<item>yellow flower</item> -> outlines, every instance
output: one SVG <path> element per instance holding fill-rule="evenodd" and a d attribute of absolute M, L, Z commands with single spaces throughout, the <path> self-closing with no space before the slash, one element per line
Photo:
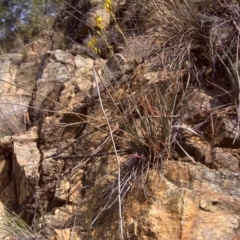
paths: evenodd
<path fill-rule="evenodd" d="M 102 30 L 104 29 L 102 22 L 102 18 L 99 16 L 97 16 L 96 19 L 96 24 L 99 29 Z"/>
<path fill-rule="evenodd" d="M 98 41 L 96 37 L 91 37 L 91 38 L 87 43 L 88 47 L 96 54 L 100 55 L 101 52 L 100 51 L 97 47 L 97 43 Z"/>
<path fill-rule="evenodd" d="M 106 10 L 110 13 L 112 12 L 112 1 L 110 0 L 105 0 L 105 4 L 104 5 Z"/>
<path fill-rule="evenodd" d="M 88 47 L 91 48 L 95 47 L 97 43 L 97 38 L 96 37 L 92 37 L 87 43 Z"/>

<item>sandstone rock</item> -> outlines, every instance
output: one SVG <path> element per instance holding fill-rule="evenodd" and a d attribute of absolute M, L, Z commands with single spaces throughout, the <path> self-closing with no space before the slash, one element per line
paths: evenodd
<path fill-rule="evenodd" d="M 58 180 L 62 172 L 64 165 L 64 161 L 60 160 L 57 161 L 50 158 L 51 159 L 45 159 L 42 163 L 42 176 L 43 180 L 46 184 L 50 184 L 52 187 L 55 186 L 56 181 Z"/>
<path fill-rule="evenodd" d="M 52 53 L 54 58 L 57 62 L 62 63 L 68 65 L 68 64 L 71 65 L 75 64 L 73 62 L 73 57 L 71 53 L 58 49 L 53 52 Z M 50 51 L 49 53 L 51 53 Z"/>
<path fill-rule="evenodd" d="M 55 108 L 58 109 L 64 107 L 57 103 L 58 96 L 62 88 L 62 83 L 51 80 L 42 79 L 37 81 L 38 94 L 36 94 L 32 102 L 33 107 L 34 107 L 30 112 L 31 117 L 35 120 L 37 119 L 35 118 L 40 118 L 40 120 L 43 115 L 47 116 L 49 114 L 50 116 L 55 109 Z"/>
<path fill-rule="evenodd" d="M 75 232 L 73 232 L 71 228 L 67 228 L 69 229 L 55 229 L 55 235 L 52 239 L 51 237 L 51 240 L 64 240 L 62 239 L 67 240 L 81 240 Z"/>
<path fill-rule="evenodd" d="M 35 142 L 37 138 L 36 128 L 33 128 L 32 131 L 25 134 L 11 137 L 12 138 L 6 137 L 2 140 L 2 147 L 7 144 L 9 147 L 9 149 L 5 148 L 5 157 L 1 163 L 3 167 L 0 173 L 1 184 L 0 193 L 0 199 L 9 206 L 13 207 L 17 204 L 20 204 L 27 195 L 31 195 L 36 186 L 32 186 L 37 184 L 38 178 L 38 169 L 40 162 L 40 155 L 37 147 Z"/>
<path fill-rule="evenodd" d="M 21 207 L 21 205 L 26 198 L 27 197 L 33 193 L 36 188 L 38 184 L 39 178 L 39 174 L 38 170 L 40 165 L 41 158 L 36 142 L 14 142 L 13 145 L 13 180 L 14 178 L 16 188 L 18 203 Z"/>
<path fill-rule="evenodd" d="M 216 135 L 216 140 L 218 141 L 217 146 L 219 146 L 225 148 L 239 148 L 240 146 L 240 139 L 238 127 L 238 120 L 234 118 L 227 117 L 223 117 L 219 125 L 219 129 Z"/>
<path fill-rule="evenodd" d="M 193 134 L 190 136 L 185 138 L 183 143 L 180 144 L 186 152 L 196 161 L 198 161 L 204 163 L 208 165 L 212 162 L 211 155 L 211 148 L 209 144 L 200 136 L 197 136 Z"/>
<path fill-rule="evenodd" d="M 180 123 L 177 127 L 181 137 L 185 141 L 181 141 L 181 145 L 185 151 L 197 161 L 203 162 L 210 167 L 216 166 L 213 162 L 216 160 L 214 150 L 212 153 L 212 147 L 234 148 L 238 148 L 240 142 L 238 134 L 237 121 L 236 119 L 231 117 L 224 113 L 224 110 L 220 111 L 220 110 L 223 105 L 219 100 L 211 96 L 210 93 L 197 90 L 194 90 L 192 93 L 188 94 L 182 102 L 180 101 L 181 110 L 178 111 L 180 118 Z M 237 160 L 234 159 L 232 169 L 236 168 Z M 215 160 L 211 159 L 214 155 Z M 221 166 L 224 165 L 222 160 Z"/>
<path fill-rule="evenodd" d="M 20 134 L 26 131 L 26 119 L 25 115 L 31 98 L 32 93 L 35 83 L 35 68 L 34 62 L 22 63 L 22 54 L 9 54 L 0 56 L 0 61 L 2 64 L 0 68 L 0 79 L 5 81 L 0 81 L 1 85 L 0 92 L 0 117 L 1 121 L 0 128 L 0 135 L 15 134 Z"/>
<path fill-rule="evenodd" d="M 50 62 L 44 69 L 44 71 L 42 77 L 45 81 L 50 80 L 62 82 L 65 82 L 69 80 L 71 76 L 71 72 L 73 72 L 73 68 L 72 66 L 68 67 L 68 66 L 58 62 Z"/>
<path fill-rule="evenodd" d="M 78 110 L 86 96 L 89 96 L 89 93 L 92 87 L 92 80 L 88 79 L 92 76 L 92 70 L 91 70 L 93 61 L 87 58 L 83 59 L 82 57 L 78 56 L 73 57 L 70 53 L 61 51 L 62 50 L 55 50 L 57 51 L 50 52 L 45 57 L 44 63 L 42 67 L 42 74 L 37 81 L 37 93 L 32 103 L 32 105 L 37 109 L 31 110 L 31 115 L 34 120 L 43 116 L 51 115 L 54 111 L 60 110 L 66 111 L 76 109 Z M 59 95 L 61 103 L 57 103 L 59 99 Z M 44 111 L 40 111 L 41 108 Z M 51 110 L 49 112 L 45 110 Z M 61 91 L 63 93 L 60 95 Z"/>
<path fill-rule="evenodd" d="M 93 86 L 92 82 L 88 79 L 81 76 L 81 71 L 77 72 L 74 73 L 78 76 L 75 76 L 68 82 L 64 84 L 64 89 L 61 93 L 61 103 L 69 107 L 69 109 L 70 109 L 75 112 L 79 112 L 79 111 L 84 104 L 84 100 L 88 97 L 90 98 L 91 96 L 90 94 Z"/>
<path fill-rule="evenodd" d="M 54 198 L 55 203 L 56 202 L 69 202 L 73 204 L 78 204 L 82 196 L 81 192 L 83 185 L 82 186 L 83 171 L 84 170 L 80 169 L 78 170 L 77 170 L 69 177 L 62 178 L 56 186 Z"/>
<path fill-rule="evenodd" d="M 18 88 L 16 93 L 19 95 L 21 95 L 28 96 L 30 99 L 31 97 L 33 88 L 35 87 L 35 80 L 37 68 L 37 64 L 36 66 L 35 62 L 27 62 L 25 63 L 21 63 L 16 76 L 15 83 L 18 86 L 20 86 L 20 88 Z M 30 91 L 27 91 L 28 90 Z"/>
<path fill-rule="evenodd" d="M 239 150 L 219 148 L 218 149 L 217 147 L 212 149 L 212 166 L 218 170 L 223 170 L 238 174 L 240 165 L 239 166 L 240 161 L 239 154 Z"/>
<path fill-rule="evenodd" d="M 36 142 L 38 138 L 38 128 L 35 126 L 33 127 L 28 131 L 23 134 L 19 135 L 15 135 L 11 137 L 12 141 L 21 143 Z"/>
<path fill-rule="evenodd" d="M 197 118 L 201 119 L 201 117 L 206 117 L 210 112 L 211 111 L 222 105 L 223 105 L 218 99 L 213 97 L 206 92 L 198 90 L 193 90 L 193 91 L 189 93 L 182 104 L 179 114 L 181 114 L 182 120 L 185 121 L 192 120 Z"/>
<path fill-rule="evenodd" d="M 63 171 L 64 167 L 65 164 L 63 160 L 56 160 L 49 158 L 48 159 L 44 159 L 42 163 L 42 174 L 41 172 L 42 181 L 44 185 L 39 191 L 40 196 L 42 196 L 41 199 L 42 200 L 44 205 L 47 204 L 49 199 L 53 200 L 55 187 Z M 54 148 L 50 150 L 45 152 L 46 155 L 42 157 L 45 157 L 51 155 L 51 154 L 56 152 Z M 44 194 L 48 191 L 48 195 Z M 65 202 L 63 201 L 60 203 L 62 204 Z M 54 207 L 53 203 L 55 202 L 51 202 Z"/>
<path fill-rule="evenodd" d="M 55 208 L 52 211 L 44 215 L 46 216 L 42 216 L 40 223 L 44 224 L 44 228 L 45 227 L 52 229 L 63 229 L 65 225 L 67 220 L 72 214 L 74 210 L 74 207 L 70 205 L 64 205 L 66 206 Z M 41 227 L 43 227 L 42 225 Z"/>
<path fill-rule="evenodd" d="M 150 83 L 154 83 L 158 81 L 158 73 L 156 72 L 148 72 L 144 74 L 144 78 Z"/>
<path fill-rule="evenodd" d="M 16 190 L 15 182 L 13 179 L 1 192 L 0 197 L 1 201 L 7 205 L 8 206 L 12 207 L 12 208 L 18 204 L 18 200 Z"/>
<path fill-rule="evenodd" d="M 79 55 L 78 55 L 74 57 L 74 62 L 77 69 L 75 73 L 75 77 L 80 76 L 80 71 L 82 75 L 81 76 L 85 78 L 89 78 L 90 76 L 92 79 L 93 74 L 92 69 L 93 63 L 94 61 L 90 58 L 83 57 Z"/>
<path fill-rule="evenodd" d="M 30 98 L 19 95 L 15 94 L 17 95 L 0 96 L 0 121 L 1 119 L 0 126 L 0 132 L 3 137 L 5 135 L 20 134 L 27 130 L 26 129 L 28 124 L 30 123 L 27 115 L 27 111 L 28 105 L 30 101 Z"/>
<path fill-rule="evenodd" d="M 215 239 L 237 239 L 237 234 L 239 223 L 239 215 L 238 211 L 240 207 L 239 201 L 240 193 L 237 187 L 239 180 L 239 176 L 234 174 L 223 175 L 200 164 L 194 165 L 193 164 L 170 161 L 165 163 L 166 170 L 163 179 L 160 184 L 156 178 L 151 184 L 151 189 L 155 189 L 154 200 L 149 199 L 142 202 L 135 196 L 129 198 L 125 206 L 127 209 L 125 219 L 128 223 L 128 229 L 129 235 L 133 235 L 140 239 L 204 239 L 208 238 Z"/>
<path fill-rule="evenodd" d="M 3 80 L 8 82 L 4 82 L 0 81 L 1 85 L 0 94 L 1 95 L 6 95 L 4 96 L 11 94 L 11 95 L 16 94 L 17 89 L 16 86 L 13 85 L 17 83 L 16 78 L 19 71 L 19 67 L 20 68 L 23 70 L 24 63 L 23 66 L 22 63 L 22 54 L 8 54 L 4 55 L 1 55 L 0 58 L 0 80 L 2 79 Z M 22 67 L 20 67 L 21 64 L 22 66 Z"/>
<path fill-rule="evenodd" d="M 55 117 L 49 116 L 51 117 L 45 117 L 44 121 L 43 121 L 41 130 L 40 134 L 41 140 L 42 138 L 41 144 L 41 148 L 44 148 L 45 150 L 45 156 L 48 156 L 48 150 L 53 149 L 53 151 L 56 151 L 56 148 L 59 147 L 57 143 L 53 140 L 57 138 L 58 138 L 58 142 L 61 142 L 63 128 L 61 128 L 59 129 L 58 125 L 61 125 L 60 119 L 61 118 L 53 116 Z"/>

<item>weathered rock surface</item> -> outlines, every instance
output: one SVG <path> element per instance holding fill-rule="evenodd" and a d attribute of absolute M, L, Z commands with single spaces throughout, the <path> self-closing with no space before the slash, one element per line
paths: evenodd
<path fill-rule="evenodd" d="M 1 82 L 0 99 L 0 108 L 1 116 L 0 131 L 1 137 L 9 133 L 13 134 L 14 133 L 18 134 L 23 132 L 26 128 L 26 123 L 24 119 L 24 115 L 27 111 L 27 108 L 31 99 L 31 91 L 30 93 L 26 90 L 32 90 L 34 82 L 30 76 L 32 71 L 27 71 L 32 68 L 31 63 L 29 67 L 24 63 L 22 63 L 22 54 L 7 54 L 0 57 L 1 66 L 0 67 L 0 78 Z M 23 76 L 25 81 L 21 81 Z M 23 89 L 19 88 L 18 86 L 25 88 Z M 30 74 L 27 76 L 26 74 Z"/>
<path fill-rule="evenodd" d="M 14 179 L 17 192 L 18 205 L 22 205 L 26 198 L 32 195 L 33 191 L 37 189 L 39 178 L 39 170 L 41 159 L 40 153 L 37 147 L 36 141 L 31 143 L 30 138 L 26 138 L 27 142 L 19 141 L 14 141 L 13 146 L 13 163 L 12 161 L 13 167 L 12 178 Z"/>
<path fill-rule="evenodd" d="M 67 229 L 55 229 L 55 234 L 54 234 L 55 236 L 49 239 L 54 240 L 60 240 L 64 239 L 69 240 L 73 239 L 76 240 L 81 240 L 75 232 L 74 231 L 73 233 L 71 228 Z"/>
<path fill-rule="evenodd" d="M 240 207 L 239 196 L 240 192 L 236 188 L 239 184 L 239 174 L 228 172 L 211 170 L 200 164 L 194 165 L 187 163 L 170 161 L 165 164 L 166 169 L 162 182 L 158 184 L 157 179 L 149 179 L 149 187 L 155 190 L 154 198 L 149 197 L 149 199 L 143 202 L 135 196 L 129 198 L 126 204 L 126 213 L 129 225 L 128 226 L 129 237 L 144 239 L 222 239 L 239 239 L 239 216 L 238 212 Z"/>
<path fill-rule="evenodd" d="M 0 201 L 14 209 L 36 232 L 36 238 L 57 240 L 70 239 L 119 239 L 119 229 L 117 173 L 118 165 L 115 157 L 106 117 L 108 119 L 117 149 L 121 150 L 118 155 L 121 169 L 122 191 L 123 228 L 125 239 L 177 239 L 181 240 L 224 239 L 235 240 L 240 239 L 240 171 L 240 140 L 236 107 L 223 101 L 209 90 L 196 88 L 193 83 L 187 91 L 184 75 L 186 70 L 164 69 L 163 53 L 159 49 L 161 37 L 156 41 L 159 31 L 152 37 L 127 37 L 125 42 L 113 47 L 118 50 L 114 56 L 95 60 L 86 55 L 87 50 L 81 56 L 78 52 L 56 49 L 56 36 L 50 32 L 44 32 L 45 40 L 36 41 L 28 46 L 29 59 L 24 59 L 22 54 L 9 54 L 0 56 L 0 135 Z M 100 30 L 96 18 L 101 15 L 103 29 L 111 28 L 110 14 L 99 0 L 75 7 L 86 12 L 83 25 L 79 26 L 72 32 L 74 39 L 87 37 L 89 30 Z M 129 149 L 129 143 L 147 140 L 144 149 L 155 143 L 151 138 L 157 136 L 157 148 L 162 149 L 161 156 L 163 162 L 151 162 L 152 156 L 148 156 L 147 167 L 136 173 L 137 167 L 147 160 L 143 150 L 137 148 Z M 112 10 L 123 15 L 124 20 L 118 24 L 129 27 L 126 22 L 139 12 L 139 16 L 150 15 L 135 1 L 128 13 L 130 2 L 124 1 Z M 169 141 L 171 152 L 166 154 L 166 147 L 154 130 L 150 134 L 146 131 L 153 126 L 150 118 L 156 119 L 159 134 L 163 134 L 171 121 Z M 151 105 L 151 96 L 145 100 L 145 94 L 148 90 L 150 94 L 157 92 L 162 105 L 160 110 Z M 163 174 L 155 165 L 163 164 Z M 148 24 L 143 22 L 141 30 L 147 28 Z M 145 34 L 153 34 L 156 29 L 151 29 Z M 131 170 L 124 176 L 124 167 Z M 173 106 L 176 100 L 176 108 L 165 109 Z M 132 132 L 128 130 L 128 124 L 132 126 Z M 150 124 L 142 126 L 144 121 Z M 70 18 L 67 27 L 72 22 Z M 162 119 L 166 119 L 164 126 Z"/>

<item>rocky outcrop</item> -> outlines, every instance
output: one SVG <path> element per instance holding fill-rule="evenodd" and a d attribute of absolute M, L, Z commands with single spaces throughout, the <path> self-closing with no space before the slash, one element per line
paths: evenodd
<path fill-rule="evenodd" d="M 12 178 L 15 183 L 16 188 L 17 200 L 19 205 L 22 205 L 26 200 L 32 193 L 37 188 L 39 179 L 39 169 L 41 161 L 41 156 L 39 150 L 38 150 L 36 141 L 37 137 L 36 132 L 34 133 L 31 132 L 30 134 L 27 134 L 18 138 L 13 138 L 13 151 L 12 162 L 13 166 L 12 171 Z"/>
<path fill-rule="evenodd" d="M 199 56 L 193 52 L 194 60 L 190 65 L 185 58 L 179 60 L 174 58 L 176 53 L 171 44 L 162 44 L 163 29 L 152 28 L 137 38 L 126 35 L 124 41 L 112 46 L 116 53 L 111 57 L 109 48 L 104 55 L 89 54 L 90 49 L 84 43 L 76 50 L 73 45 L 67 50 L 56 49 L 57 41 L 55 33 L 44 32 L 45 39 L 39 40 L 27 46 L 29 57 L 23 59 L 23 54 L 15 53 L 0 56 L 0 81 L 1 85 L 0 96 L 0 200 L 23 219 L 26 223 L 32 226 L 31 237 L 37 239 L 119 239 L 119 215 L 118 181 L 120 177 L 121 199 L 124 239 L 240 239 L 240 203 L 239 180 L 240 143 L 238 113 L 237 107 L 232 103 L 236 100 L 229 90 L 226 98 L 222 99 L 220 94 L 228 79 L 217 79 L 210 87 L 206 83 L 210 75 L 204 65 L 196 76 L 195 68 L 203 63 L 192 66 Z M 68 11 L 77 14 L 74 10 L 85 11 L 84 23 L 73 31 L 74 39 L 87 40 L 87 30 L 91 29 L 91 35 L 100 30 L 95 18 L 101 14 L 107 41 L 112 32 L 113 25 L 110 19 L 111 13 L 98 1 L 86 1 L 83 5 L 73 8 L 68 5 Z M 122 16 L 123 20 L 118 22 L 126 30 L 130 26 L 125 22 L 132 16 L 142 17 L 144 13 L 149 14 L 136 3 L 124 2 L 112 7 L 116 16 Z M 116 158 L 111 136 L 113 137 L 118 157 Z M 187 50 L 182 45 L 178 57 Z M 150 26 L 146 23 L 141 25 L 143 31 Z M 65 25 L 70 26 L 72 19 L 65 20 Z M 204 53 L 200 60 L 206 61 Z"/>
<path fill-rule="evenodd" d="M 160 184 L 156 178 L 149 178 L 148 187 L 155 192 L 154 198 L 149 197 L 149 200 L 141 201 L 141 193 L 139 197 L 135 196 L 129 198 L 126 204 L 126 213 L 128 221 L 127 229 L 129 238 L 152 239 L 201 239 L 208 238 L 219 239 L 223 238 L 228 239 L 238 239 L 240 234 L 239 229 L 239 216 L 237 212 L 239 208 L 239 192 L 236 188 L 239 183 L 239 174 L 223 171 L 211 170 L 201 164 L 189 164 L 189 163 L 169 161 L 165 165 L 165 174 Z"/>

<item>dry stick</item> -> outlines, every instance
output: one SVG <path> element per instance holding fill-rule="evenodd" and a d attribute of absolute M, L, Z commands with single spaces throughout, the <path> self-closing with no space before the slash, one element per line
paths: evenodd
<path fill-rule="evenodd" d="M 237 82 L 238 88 L 238 104 L 237 108 L 238 120 L 238 124 L 237 128 L 238 130 L 233 142 L 234 144 L 236 140 L 239 136 L 240 122 L 240 84 L 239 67 L 238 65 L 239 61 L 238 57 L 239 51 L 238 52 L 239 48 L 239 43 L 240 33 L 240 29 L 234 20 L 233 22 L 238 31 L 237 47 L 236 60 L 236 65 L 235 63 L 236 71 L 237 78 L 238 84 Z"/>
<path fill-rule="evenodd" d="M 84 117 L 87 115 L 71 112 L 65 112 L 53 110 L 44 109 L 36 107 L 24 105 L 25 104 L 21 104 L 10 102 L 0 102 L 1 104 L 10 105 L 22 106 L 23 107 L 34 109 L 44 112 L 54 113 L 58 112 L 56 113 L 67 114 L 78 114 L 80 116 L 84 116 Z"/>
<path fill-rule="evenodd" d="M 132 152 L 132 150 L 130 149 L 125 149 L 121 150 L 117 150 L 115 153 L 115 151 L 111 152 L 99 153 L 88 155 L 76 155 L 60 156 L 55 155 L 51 156 L 46 157 L 48 158 L 52 157 L 54 159 L 67 159 L 84 158 L 88 158 L 100 156 L 113 155 L 111 154 L 121 153 Z M 55 154 L 60 154 L 58 153 L 57 153 Z"/>
<path fill-rule="evenodd" d="M 100 106 L 101 108 L 107 123 L 113 146 L 117 162 L 118 168 L 118 193 L 119 211 L 119 224 L 120 236 L 121 240 L 123 240 L 124 239 L 123 234 L 123 223 L 122 214 L 121 197 L 121 178 L 120 173 L 121 175 L 120 167 L 120 163 L 115 143 L 113 136 L 113 133 L 108 118 L 106 114 L 102 103 L 101 94 L 97 78 L 97 74 L 94 65 L 93 67 L 93 71 L 94 79 L 96 83 L 97 91 L 98 93 Z"/>

